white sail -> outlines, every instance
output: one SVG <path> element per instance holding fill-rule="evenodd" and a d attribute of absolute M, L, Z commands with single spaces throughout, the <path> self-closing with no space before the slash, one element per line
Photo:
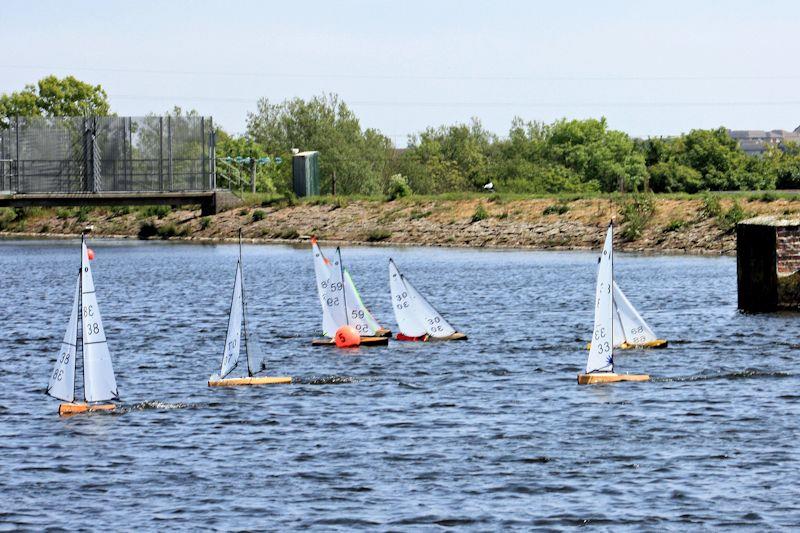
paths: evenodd
<path fill-rule="evenodd" d="M 328 295 L 328 287 L 331 282 L 330 262 L 323 254 L 317 243 L 316 239 L 312 239 L 312 250 L 314 257 L 314 263 L 316 283 L 322 311 L 322 330 L 324 336 L 332 337 L 340 325 L 335 322 L 327 303 Z"/>
<path fill-rule="evenodd" d="M 238 260 L 232 298 L 225 345 L 223 355 L 220 373 L 221 378 L 225 377 L 237 366 L 240 353 L 240 344 L 243 313 L 242 278 L 241 262 Z"/>
<path fill-rule="evenodd" d="M 106 401 L 119 398 L 109 350 L 96 297 L 92 274 L 86 244 L 82 243 L 81 301 L 82 305 L 82 336 L 84 383 L 85 401 L 90 402 Z"/>
<path fill-rule="evenodd" d="M 57 357 L 54 370 L 50 378 L 47 393 L 56 398 L 68 402 L 74 401 L 75 376 L 75 360 L 77 348 L 77 331 L 78 311 L 80 295 L 80 276 L 76 281 L 76 286 L 72 310 L 62 344 Z"/>
<path fill-rule="evenodd" d="M 324 308 L 329 314 L 333 329 L 325 332 L 327 336 L 333 336 L 338 328 L 344 325 L 348 324 L 346 305 L 346 296 L 344 288 L 343 271 L 340 251 L 337 247 L 333 260 L 328 266 L 330 274 L 328 281 L 323 287 L 325 294 L 325 299 L 323 303 Z"/>
<path fill-rule="evenodd" d="M 614 343 L 615 347 L 620 345 L 624 342 L 630 345 L 641 345 L 651 342 L 656 341 L 657 337 L 627 298 L 618 286 L 616 282 L 613 282 L 614 316 Z"/>
<path fill-rule="evenodd" d="M 248 369 L 248 375 L 253 376 L 267 369 L 266 357 L 263 353 L 260 343 L 255 340 L 250 332 L 247 332 L 245 339 Z"/>
<path fill-rule="evenodd" d="M 596 286 L 594 326 L 591 345 L 586 367 L 586 373 L 597 372 L 613 372 L 613 298 L 612 293 L 613 271 L 613 226 L 609 225 L 602 253 L 599 262 Z"/>
<path fill-rule="evenodd" d="M 427 300 L 422 296 L 405 276 L 401 275 L 401 278 L 411 299 L 411 306 L 418 320 L 422 322 L 427 332 L 431 337 L 440 338 L 447 337 L 454 334 L 455 330 Z"/>
<path fill-rule="evenodd" d="M 412 306 L 412 301 L 409 293 L 399 271 L 393 261 L 389 259 L 389 278 L 392 304 L 397 324 L 400 332 L 409 337 L 420 337 L 426 334 L 427 330 Z"/>
<path fill-rule="evenodd" d="M 344 279 L 345 299 L 348 324 L 354 328 L 361 336 L 375 336 L 375 330 L 370 322 L 371 315 L 364 305 L 348 271 L 344 269 Z"/>

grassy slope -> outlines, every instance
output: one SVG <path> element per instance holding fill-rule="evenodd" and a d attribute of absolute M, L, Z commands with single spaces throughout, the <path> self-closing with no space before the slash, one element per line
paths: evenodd
<path fill-rule="evenodd" d="M 314 234 L 323 239 L 350 242 L 374 242 L 450 246 L 491 246 L 554 249 L 585 249 L 599 247 L 603 228 L 612 217 L 619 228 L 618 245 L 622 250 L 728 254 L 736 250 L 732 228 L 737 218 L 759 214 L 769 214 L 795 218 L 800 217 L 800 195 L 793 193 L 731 193 L 718 195 L 718 208 L 704 196 L 680 194 L 656 196 L 654 215 L 643 226 L 639 237 L 626 240 L 622 236 L 632 223 L 620 214 L 626 198 L 620 195 L 529 195 L 460 193 L 437 196 L 414 196 L 389 202 L 381 198 L 319 197 L 293 201 L 262 195 L 245 195 L 245 206 L 210 217 L 200 217 L 198 210 L 155 208 L 27 209 L 21 212 L 6 210 L 0 214 L 0 230 L 6 234 L 50 236 L 76 234 L 87 224 L 95 224 L 95 234 L 136 237 L 144 226 L 154 238 L 223 239 L 235 237 L 240 226 L 246 238 L 265 240 L 302 240 Z"/>

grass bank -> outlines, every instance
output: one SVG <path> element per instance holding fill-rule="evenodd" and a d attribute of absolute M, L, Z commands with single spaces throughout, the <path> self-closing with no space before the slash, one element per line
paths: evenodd
<path fill-rule="evenodd" d="M 94 235 L 149 239 L 221 240 L 235 238 L 241 226 L 245 238 L 261 242 L 300 242 L 315 234 L 322 240 L 354 243 L 546 249 L 595 249 L 600 246 L 605 225 L 613 219 L 618 227 L 617 248 L 626 251 L 707 254 L 731 254 L 735 252 L 734 228 L 737 221 L 750 216 L 767 214 L 795 218 L 800 216 L 800 194 L 791 192 L 739 192 L 733 193 L 692 195 L 686 194 L 645 195 L 597 194 L 533 195 L 460 193 L 435 196 L 410 196 L 390 201 L 380 197 L 316 197 L 300 199 L 267 195 L 244 195 L 245 205 L 210 217 L 201 217 L 198 209 L 172 209 L 166 206 L 52 209 L 32 208 L 0 210 L 0 237 L 38 236 L 45 237 L 76 235 L 88 224 L 94 225 Z"/>

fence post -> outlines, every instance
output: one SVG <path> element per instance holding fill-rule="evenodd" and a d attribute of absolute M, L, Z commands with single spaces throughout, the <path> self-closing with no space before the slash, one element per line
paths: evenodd
<path fill-rule="evenodd" d="M 201 171 L 201 176 L 200 185 L 205 181 L 206 171 L 206 148 L 205 125 L 205 121 L 204 117 L 200 117 L 200 125 L 201 133 L 200 137 L 202 141 Z M 193 184 L 194 186 L 194 179 Z"/>
<path fill-rule="evenodd" d="M 210 173 L 210 181 L 209 183 L 211 191 L 216 189 L 216 163 L 215 140 L 215 134 L 213 124 L 213 118 L 209 117 L 209 127 L 210 129 L 209 138 L 210 147 L 209 151 L 211 172 Z"/>
<path fill-rule="evenodd" d="M 173 165 L 172 142 L 172 137 L 171 116 L 167 116 L 168 136 L 168 164 L 169 186 L 169 190 L 172 191 L 173 189 Z"/>
<path fill-rule="evenodd" d="M 159 117 L 159 138 L 160 142 L 159 149 L 159 190 L 163 192 L 163 117 Z"/>
<path fill-rule="evenodd" d="M 15 192 L 18 192 L 20 188 L 20 183 L 21 179 L 20 175 L 23 174 L 24 170 L 21 170 L 20 145 L 20 129 L 19 114 L 16 117 L 16 158 L 15 164 L 16 168 L 14 173 L 16 177 L 16 181 Z"/>

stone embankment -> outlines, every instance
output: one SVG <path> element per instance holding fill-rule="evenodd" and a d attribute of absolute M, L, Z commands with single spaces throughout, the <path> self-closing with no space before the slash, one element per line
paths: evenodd
<path fill-rule="evenodd" d="M 390 202 L 340 199 L 298 203 L 277 201 L 269 205 L 233 209 L 210 217 L 201 217 L 199 210 L 139 208 L 100 208 L 89 210 L 36 210 L 7 214 L 0 221 L 0 237 L 58 237 L 76 235 L 88 224 L 92 224 L 94 236 L 134 238 L 164 238 L 203 242 L 233 240 L 241 226 L 245 238 L 257 242 L 302 242 L 314 234 L 322 241 L 368 244 L 572 250 L 596 249 L 600 247 L 606 225 L 613 219 L 618 228 L 615 240 L 618 250 L 635 252 L 733 255 L 735 251 L 735 233 L 732 228 L 738 218 L 759 215 L 799 216 L 800 197 L 723 197 L 716 202 L 715 209 L 709 209 L 708 200 L 701 197 L 673 198 L 656 196 L 653 213 L 637 223 L 623 213 L 623 200 L 611 198 L 587 198 L 568 201 L 551 198 L 521 199 L 511 200 L 488 196 L 483 198 L 459 200 L 413 197 Z"/>

